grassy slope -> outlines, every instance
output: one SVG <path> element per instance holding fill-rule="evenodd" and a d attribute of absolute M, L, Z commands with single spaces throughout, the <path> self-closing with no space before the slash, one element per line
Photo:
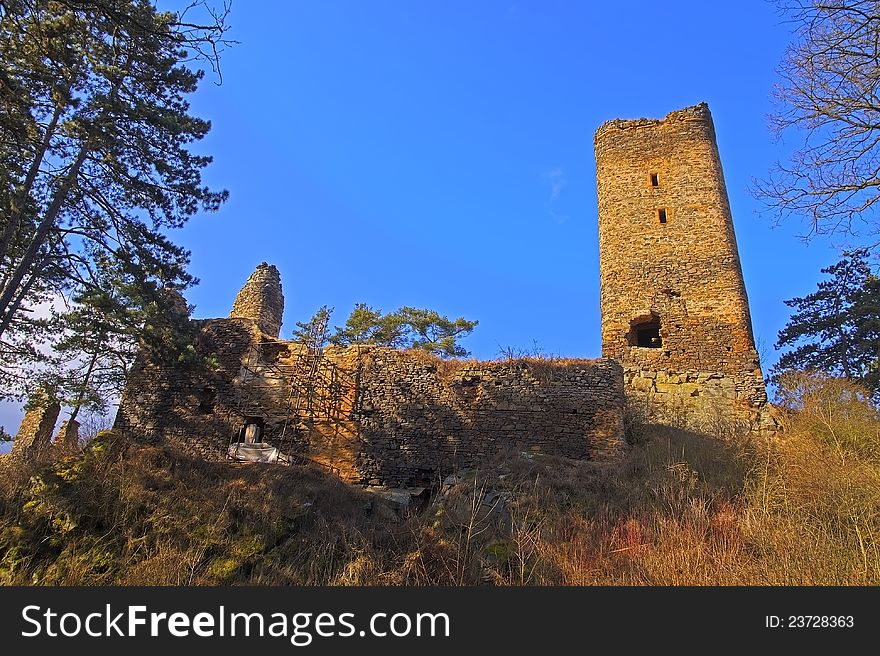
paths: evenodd
<path fill-rule="evenodd" d="M 170 448 L 131 446 L 110 433 L 103 434 L 80 454 L 34 472 L 6 471 L 0 496 L 0 582 L 7 584 L 530 584 L 813 585 L 880 584 L 880 468 L 875 447 L 880 443 L 877 416 L 834 407 L 833 412 L 801 412 L 781 440 L 716 439 L 658 425 L 640 428 L 627 459 L 616 467 L 513 453 L 482 472 L 468 472 L 420 511 L 400 511 L 315 469 L 264 465 L 231 466 L 194 460 Z"/>

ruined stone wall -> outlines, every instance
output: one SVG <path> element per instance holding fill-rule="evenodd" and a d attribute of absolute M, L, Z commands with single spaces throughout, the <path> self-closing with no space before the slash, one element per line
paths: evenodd
<path fill-rule="evenodd" d="M 48 451 L 57 419 L 60 412 L 60 403 L 41 386 L 29 400 L 24 416 L 13 442 L 10 458 L 33 461 L 42 458 Z"/>
<path fill-rule="evenodd" d="M 661 415 L 677 413 L 684 407 L 695 415 L 722 410 L 755 425 L 766 402 L 766 393 L 752 334 L 749 310 L 712 118 L 706 105 L 702 104 L 671 113 L 663 120 L 610 121 L 599 128 L 595 136 L 599 206 L 600 284 L 603 356 L 618 359 L 623 365 L 628 396 Z"/>
<path fill-rule="evenodd" d="M 189 452 L 207 458 L 223 457 L 232 435 L 239 429 L 241 417 L 237 410 L 237 380 L 241 373 L 242 363 L 252 343 L 260 338 L 254 321 L 245 319 L 215 319 L 191 322 L 191 341 L 199 358 L 194 362 L 184 362 L 144 347 L 138 356 L 129 374 L 113 427 L 143 441 L 171 440 L 181 445 Z"/>
<path fill-rule="evenodd" d="M 251 275 L 237 295 L 230 314 L 230 318 L 253 319 L 260 330 L 268 336 L 277 338 L 280 332 L 284 307 L 284 302 L 279 271 L 275 266 L 262 262 Z"/>
<path fill-rule="evenodd" d="M 448 363 L 423 354 L 378 347 L 327 347 L 317 360 L 301 344 L 266 338 L 251 321 L 240 319 L 193 321 L 193 342 L 203 364 L 197 367 L 159 361 L 144 352 L 132 373 L 117 415 L 116 427 L 140 439 L 166 439 L 203 458 L 225 457 L 226 449 L 247 416 L 261 416 L 265 426 L 264 440 L 291 455 L 314 460 L 351 482 L 393 485 L 428 483 L 456 469 L 477 467 L 509 449 L 540 452 L 607 461 L 623 448 L 623 383 L 621 366 L 611 360 L 542 362 Z"/>
<path fill-rule="evenodd" d="M 607 461 L 623 449 L 623 390 L 621 366 L 610 360 L 587 360 L 484 362 L 455 363 L 462 366 L 450 372 L 444 372 L 445 363 L 387 349 L 372 351 L 365 359 L 361 371 L 361 390 L 357 410 L 361 442 L 358 469 L 369 482 L 395 485 L 411 482 L 427 483 L 455 470 L 477 467 L 506 451 L 529 451 Z"/>
<path fill-rule="evenodd" d="M 77 452 L 79 448 L 79 432 L 80 424 L 77 420 L 69 418 L 63 421 L 55 438 L 53 443 L 54 447 L 59 453 L 66 454 L 71 454 Z"/>

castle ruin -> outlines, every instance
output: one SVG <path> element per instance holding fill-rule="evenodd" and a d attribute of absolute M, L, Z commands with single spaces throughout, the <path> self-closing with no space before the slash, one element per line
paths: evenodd
<path fill-rule="evenodd" d="M 499 362 L 444 361 L 425 353 L 374 346 L 324 347 L 321 334 L 298 341 L 279 340 L 283 299 L 277 268 L 262 262 L 243 287 L 228 318 L 191 321 L 189 341 L 210 366 L 188 366 L 175 360 L 168 362 L 144 347 L 133 368 L 117 413 L 115 428 L 142 441 L 168 440 L 192 454 L 216 460 L 265 443 L 292 460 L 316 462 L 349 482 L 377 485 L 427 485 L 454 471 L 477 467 L 506 452 L 546 453 L 581 459 L 612 461 L 623 447 L 623 371 L 614 360 L 503 361 Z"/>
<path fill-rule="evenodd" d="M 324 347 L 324 333 L 298 341 L 279 340 L 284 301 L 279 271 L 263 262 L 240 290 L 228 318 L 190 321 L 192 345 L 210 367 L 193 367 L 161 361 L 145 348 L 135 363 L 117 415 L 116 428 L 146 440 L 169 439 L 189 451 L 208 458 L 227 457 L 231 445 L 268 443 L 290 457 L 318 462 L 350 482 L 387 485 L 425 484 L 457 469 L 477 467 L 506 450 L 608 461 L 625 448 L 623 431 L 625 406 L 643 413 L 647 420 L 709 426 L 720 419 L 754 431 L 766 428 L 767 397 L 755 345 L 733 227 L 711 116 L 705 103 L 669 114 L 662 120 L 609 121 L 595 135 L 599 212 L 602 340 L 603 358 L 594 360 L 468 362 L 439 360 L 424 353 L 374 346 Z"/>
<path fill-rule="evenodd" d="M 766 425 L 767 396 L 753 337 L 747 298 L 712 118 L 706 103 L 671 113 L 661 120 L 612 120 L 600 126 L 595 135 L 599 208 L 600 295 L 603 356 L 621 362 L 630 406 L 644 409 L 649 416 L 665 421 L 673 417 L 696 425 L 717 420 L 734 421 L 753 429 Z"/>

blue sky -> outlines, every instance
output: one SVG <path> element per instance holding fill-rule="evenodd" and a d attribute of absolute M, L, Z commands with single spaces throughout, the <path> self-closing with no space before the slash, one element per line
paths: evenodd
<path fill-rule="evenodd" d="M 229 189 L 231 198 L 219 213 L 197 217 L 171 237 L 192 251 L 192 271 L 202 282 L 186 293 L 199 318 L 225 316 L 245 278 L 264 259 L 280 268 L 286 301 L 282 338 L 324 304 L 335 307 L 334 324 L 342 324 L 357 301 L 388 311 L 410 304 L 481 321 L 463 344 L 476 358 L 494 359 L 501 348 L 539 348 L 549 354 L 576 357 L 600 356 L 597 212 L 593 134 L 600 123 L 615 118 L 662 117 L 670 111 L 705 101 L 713 112 L 756 335 L 766 369 L 777 359 L 771 345 L 790 314 L 782 301 L 813 290 L 821 268 L 837 260 L 834 245 L 820 239 L 805 246 L 797 237 L 805 228 L 795 221 L 773 230 L 770 216 L 750 195 L 748 186 L 796 143 L 774 143 L 767 122 L 776 70 L 791 32 L 771 2 L 586 2 L 546 0 L 416 1 L 281 0 L 233 3 L 230 37 L 241 42 L 224 53 L 222 86 L 210 74 L 192 100 L 192 112 L 213 122 L 212 132 L 196 149 L 216 157 L 204 176 L 210 185 Z M 20 415 L 16 406 L 0 411 L 0 422 L 14 432 Z"/>

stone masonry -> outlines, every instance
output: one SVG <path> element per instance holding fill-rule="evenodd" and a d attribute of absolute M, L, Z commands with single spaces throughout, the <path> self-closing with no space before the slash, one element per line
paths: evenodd
<path fill-rule="evenodd" d="M 662 419 L 687 418 L 696 423 L 721 416 L 758 429 L 766 419 L 767 397 L 753 338 L 748 304 L 712 118 L 707 105 L 701 104 L 668 114 L 664 120 L 613 120 L 602 125 L 595 134 L 599 214 L 600 282 L 603 356 L 616 359 L 623 365 L 627 395 L 631 403 Z"/>
<path fill-rule="evenodd" d="M 602 125 L 595 134 L 599 207 L 600 276 L 603 359 L 593 360 L 442 361 L 420 352 L 365 346 L 310 348 L 304 343 L 279 340 L 284 303 L 279 271 L 263 261 L 238 294 L 228 319 L 190 321 L 190 339 L 200 362 L 167 362 L 145 346 L 134 366 L 117 414 L 116 427 L 142 440 L 171 440 L 203 458 L 225 457 L 229 444 L 253 433 L 292 457 L 316 461 L 349 481 L 388 485 L 424 484 L 457 469 L 478 467 L 505 452 L 526 451 L 606 461 L 623 450 L 624 405 L 643 412 L 649 420 L 714 429 L 718 421 L 751 429 L 772 428 L 763 379 L 755 346 L 733 225 L 711 116 L 705 103 L 668 114 L 663 120 L 613 120 Z"/>
<path fill-rule="evenodd" d="M 237 296 L 230 313 L 230 318 L 245 318 L 255 320 L 258 328 L 267 335 L 277 338 L 280 333 L 284 304 L 279 270 L 273 265 L 262 262 L 250 277 Z"/>
<path fill-rule="evenodd" d="M 376 346 L 327 347 L 317 354 L 300 343 L 280 340 L 262 330 L 266 301 L 256 298 L 250 303 L 254 315 L 190 322 L 190 340 L 205 365 L 199 366 L 164 361 L 144 347 L 133 368 L 117 414 L 115 427 L 143 441 L 169 440 L 193 454 L 212 459 L 225 456 L 227 448 L 250 419 L 259 418 L 264 440 L 293 457 L 312 460 L 352 482 L 391 485 L 427 484 L 456 469 L 477 467 L 504 452 L 519 451 L 607 461 L 623 449 L 623 380 L 621 367 L 611 360 L 581 360 L 476 362 L 444 361 L 420 351 L 403 351 Z"/>
<path fill-rule="evenodd" d="M 38 460 L 46 454 L 49 448 L 53 433 L 54 427 L 60 411 L 60 404 L 45 388 L 39 388 L 30 398 L 18 432 L 14 440 L 10 458 L 28 460 Z"/>
<path fill-rule="evenodd" d="M 54 447 L 61 453 L 66 454 L 72 454 L 79 450 L 79 433 L 80 423 L 74 419 L 68 419 L 63 421 L 53 443 Z"/>
<path fill-rule="evenodd" d="M 392 349 L 375 349 L 362 359 L 361 388 L 355 414 L 360 430 L 359 470 L 373 483 L 431 482 L 440 474 L 477 467 L 504 452 L 530 451 L 598 461 L 610 461 L 623 450 L 623 406 L 622 371 L 616 362 L 609 360 L 590 360 L 467 362 L 446 375 L 443 370 L 447 363 Z"/>

